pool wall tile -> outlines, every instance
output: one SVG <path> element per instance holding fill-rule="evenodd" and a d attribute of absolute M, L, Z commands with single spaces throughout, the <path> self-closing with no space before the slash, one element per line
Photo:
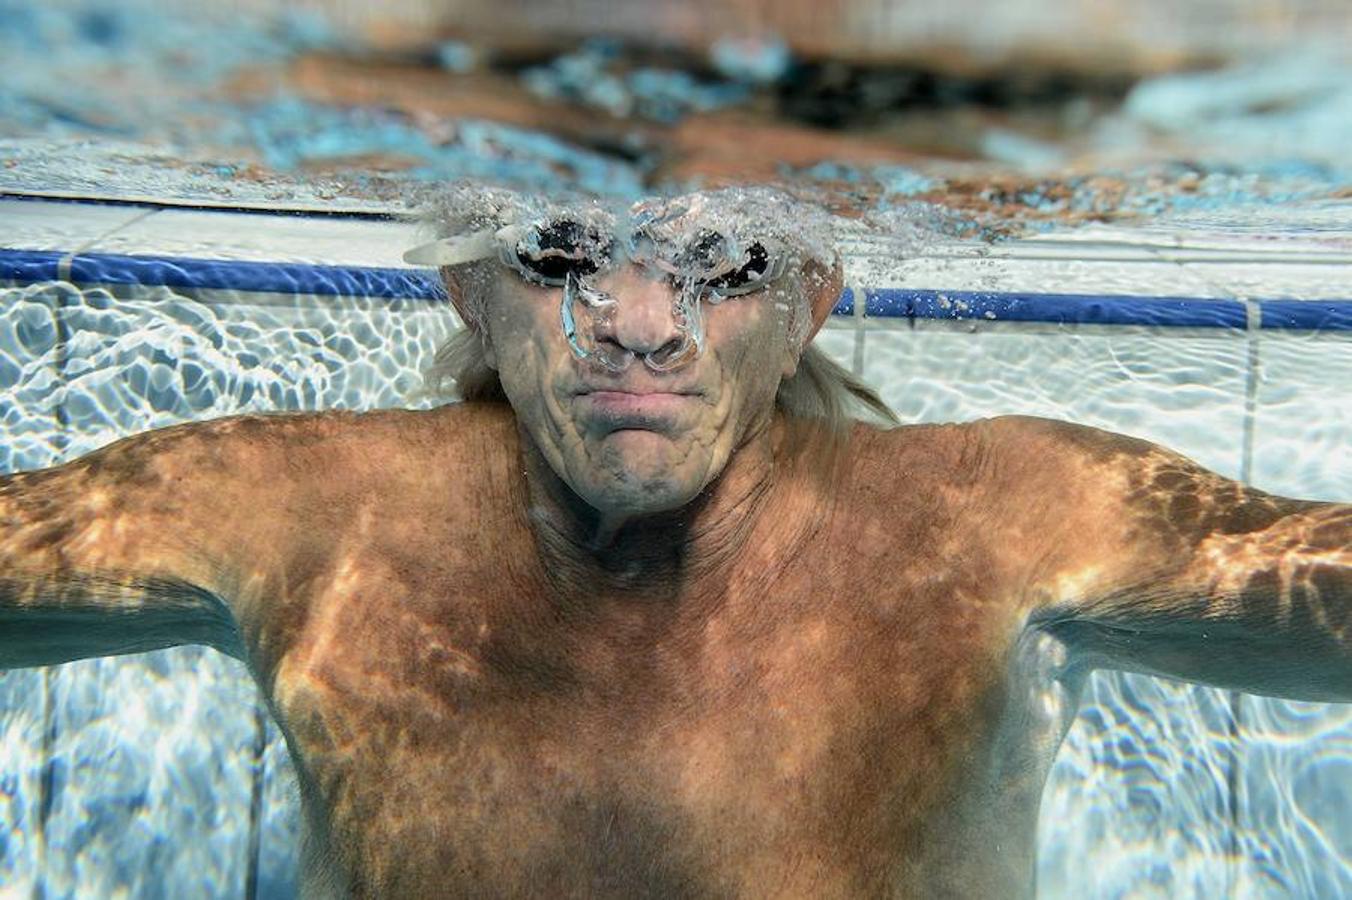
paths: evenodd
<path fill-rule="evenodd" d="M 1352 300 L 1336 301 L 1310 300 L 1264 300 L 1259 303 L 1261 311 L 1261 327 L 1271 330 L 1303 330 L 1352 332 Z"/>
<path fill-rule="evenodd" d="M 104 237 L 148 215 L 149 211 L 140 207 L 58 203 L 0 197 L 0 246 L 7 249 L 54 252 L 60 255 L 73 253 L 92 245 Z"/>
<path fill-rule="evenodd" d="M 1237 857 L 1245 861 L 1240 886 L 1243 896 L 1352 897 L 1352 705 L 1311 703 L 1243 696 L 1239 708 L 1242 738 Z M 1252 484 L 1259 489 L 1303 499 L 1349 501 L 1352 491 L 1352 333 L 1295 334 L 1264 331 L 1259 346 L 1253 436 Z"/>
<path fill-rule="evenodd" d="M 1352 294 L 1329 271 L 1142 259 L 1120 248 L 1081 246 L 1082 260 L 1031 244 L 950 248 L 950 258 L 850 257 L 846 283 L 878 287 L 849 291 L 817 341 L 828 356 L 865 378 L 908 421 L 961 421 L 1009 412 L 1052 416 L 1155 439 L 1232 478 L 1249 471 L 1259 488 L 1352 498 L 1346 461 L 1352 426 L 1341 360 L 1352 359 L 1339 304 L 1283 300 L 1293 294 L 1339 299 Z M 0 200 L 0 220 L 26 223 L 0 254 L 0 280 L 46 278 L 65 261 L 73 278 L 104 285 L 84 291 L 44 284 L 0 291 L 0 349 L 21 345 L 33 360 L 0 357 L 0 386 L 16 364 L 26 393 L 8 408 L 0 391 L 10 468 L 38 467 L 149 427 L 247 410 L 406 406 L 418 372 L 454 321 L 444 301 L 425 300 L 399 254 L 419 238 L 405 224 L 125 207 L 97 208 Z M 298 819 L 293 771 L 274 726 L 259 750 L 254 688 L 240 665 L 197 647 L 0 675 L 0 776 L 20 792 L 0 799 L 0 883 L 25 890 L 43 884 L 48 895 L 239 896 L 249 867 L 248 834 L 257 832 L 257 896 L 288 896 L 295 883 Z M 1351 725 L 1329 708 L 1245 698 L 1141 676 L 1093 675 L 1083 708 L 1052 770 L 1040 817 L 1039 895 L 1334 896 L 1348 894 L 1352 839 L 1345 824 L 1345 776 L 1322 766 L 1352 756 Z M 1245 745 L 1230 741 L 1232 708 L 1239 709 Z M 51 811 L 39 827 L 36 807 L 45 796 Z M 1255 308 L 1263 331 L 1242 331 Z M 1044 253 L 1044 259 L 1010 259 L 1007 252 Z M 1292 735 L 1310 738 L 1309 750 L 1292 745 Z"/>
<path fill-rule="evenodd" d="M 246 837 L 249 815 L 248 794 L 239 789 L 250 782 L 252 736 L 250 710 L 257 692 L 242 664 L 203 647 L 181 647 L 135 657 L 86 660 L 53 668 L 51 728 L 55 738 L 51 810 L 45 828 L 48 850 L 43 876 L 48 896 L 111 897 L 242 896 Z"/>
<path fill-rule="evenodd" d="M 866 315 L 872 317 L 969 320 L 993 322 L 1032 322 L 1052 324 L 1089 324 L 1244 329 L 1248 323 L 1245 304 L 1230 300 L 1206 300 L 1190 297 L 984 292 L 903 288 L 903 289 L 866 289 Z"/>
<path fill-rule="evenodd" d="M 44 735 L 47 723 L 44 669 L 19 669 L 0 673 L 0 884 L 13 891 L 15 896 L 34 896 L 41 879 L 45 854 L 42 847 L 44 780 L 50 761 L 45 751 Z"/>
<path fill-rule="evenodd" d="M 1352 301 L 1352 253 L 1337 262 L 1249 262 L 1234 260 L 1210 264 L 1197 262 L 1189 263 L 1188 267 L 1232 296 L 1246 299 L 1323 300 Z"/>
<path fill-rule="evenodd" d="M 2 683 L 24 693 L 3 707 L 5 775 L 22 788 L 19 803 L 0 808 L 11 830 L 0 863 L 6 884 L 41 884 L 49 896 L 242 896 L 249 867 L 248 842 L 251 829 L 258 831 L 257 885 L 280 897 L 295 880 L 296 799 L 288 761 L 276 732 L 259 759 L 255 716 L 256 688 L 240 663 L 201 648 L 179 648 L 151 654 L 85 661 L 51 669 L 51 712 L 30 708 L 39 672 L 7 673 Z M 75 288 L 60 284 L 7 290 L 0 314 L 0 334 L 10 346 L 29 347 L 46 368 L 18 365 L 25 386 L 6 445 L 13 468 L 30 468 L 77 456 L 124 436 L 173 423 L 255 410 L 416 406 L 409 395 L 422 384 L 417 374 L 454 325 L 444 301 L 390 303 L 382 298 L 256 295 L 220 290 L 179 293 L 164 287 Z M 42 797 L 45 771 L 49 812 L 39 828 L 30 809 Z M 252 809 L 254 779 L 262 779 L 260 808 Z M 46 839 L 46 863 L 38 860 L 39 837 Z M 51 765 L 41 764 L 48 745 Z"/>
<path fill-rule="evenodd" d="M 822 329 L 813 341 L 813 345 L 824 352 L 832 360 L 846 369 L 852 371 L 854 367 L 855 347 L 856 340 L 855 329 L 846 325 L 838 328 L 830 327 Z"/>
<path fill-rule="evenodd" d="M 1255 486 L 1272 492 L 1311 499 L 1346 500 L 1352 496 L 1352 333 L 1295 334 L 1264 332 L 1260 348 L 1255 399 L 1253 481 Z"/>
<path fill-rule="evenodd" d="M 1057 417 L 1139 436 L 1171 446 L 1226 474 L 1237 476 L 1240 471 L 1247 361 L 1243 337 L 1230 330 L 1182 332 L 1167 328 L 1126 333 L 1068 326 L 1031 332 L 1015 324 L 972 322 L 975 331 L 933 328 L 869 329 L 864 377 L 898 412 L 904 421 L 955 421 L 1011 413 Z M 1009 374 L 1019 373 L 1022 381 L 1013 384 Z"/>
<path fill-rule="evenodd" d="M 61 270 L 61 262 L 65 254 L 55 251 L 8 250 L 0 254 L 0 283 L 12 283 L 16 288 L 36 282 L 54 281 L 59 277 Z"/>
<path fill-rule="evenodd" d="M 919 256 L 903 259 L 887 256 L 851 261 L 847 269 L 847 283 L 876 288 L 898 288 L 1034 295 L 1051 294 L 1126 296 L 1146 297 L 1160 295 L 1206 299 L 1230 299 L 1234 294 L 1179 264 L 1138 252 L 1129 259 L 1112 258 L 1080 259 L 1059 255 L 1020 257 L 1013 254 L 1037 251 L 1015 242 L 951 256 Z"/>
<path fill-rule="evenodd" d="M 1012 412 L 1061 418 L 1142 437 L 1170 446 L 1233 478 L 1241 471 L 1248 356 L 1242 333 L 1227 329 L 1198 333 L 1166 328 L 1117 331 L 1073 326 L 1033 332 L 1018 324 L 977 322 L 972 330 L 954 330 L 937 321 L 928 327 L 868 329 L 864 377 L 907 422 L 965 421 Z M 1092 675 L 1081 710 L 1056 760 L 1044 793 L 1039 828 L 1038 896 L 1048 898 L 1119 895 L 1219 895 L 1230 881 L 1229 702 L 1224 692 L 1138 676 L 1101 672 Z M 1213 765 L 1196 761 L 1199 747 Z"/>
<path fill-rule="evenodd" d="M 365 268 L 404 268 L 402 253 L 424 240 L 416 225 L 404 222 L 332 217 L 268 215 L 237 212 L 161 209 L 81 250 L 106 254 L 219 259 L 272 263 L 301 263 L 333 265 L 340 260 L 343 266 Z"/>
<path fill-rule="evenodd" d="M 65 288 L 42 284 L 0 289 L 0 431 L 6 439 L 0 443 L 0 474 L 49 466 L 59 458 L 62 427 L 54 408 L 58 391 L 61 351 L 57 312 Z M 43 823 L 47 788 L 52 773 L 48 732 L 48 669 L 14 669 L 0 672 L 0 887 L 16 896 L 33 896 L 42 879 L 45 855 Z"/>
<path fill-rule="evenodd" d="M 262 262 L 98 253 L 90 252 L 74 256 L 68 260 L 70 280 L 82 284 L 117 284 L 159 286 L 183 289 L 217 289 L 256 293 L 373 297 L 389 299 L 405 298 L 426 299 L 442 297 L 443 291 L 434 273 L 422 269 L 332 266 L 303 263 Z"/>

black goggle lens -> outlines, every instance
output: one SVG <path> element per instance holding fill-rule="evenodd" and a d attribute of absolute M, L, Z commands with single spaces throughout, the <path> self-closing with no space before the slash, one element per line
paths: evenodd
<path fill-rule="evenodd" d="M 759 242 L 755 242 L 748 249 L 748 261 L 741 267 L 718 276 L 706 282 L 709 287 L 721 292 L 730 293 L 752 290 L 761 286 L 770 270 L 770 258 L 767 249 Z"/>
<path fill-rule="evenodd" d="M 563 286 L 568 276 L 583 277 L 594 275 L 608 265 L 614 254 L 614 239 L 575 220 L 561 219 L 536 228 L 527 239 L 518 242 L 512 249 L 509 259 L 528 280 L 551 287 Z M 722 233 L 707 230 L 699 233 L 673 260 L 678 272 L 723 296 L 733 296 L 757 291 L 768 282 L 773 265 L 771 254 L 761 242 L 754 242 L 747 248 L 745 264 L 729 270 L 730 242 Z"/>
<path fill-rule="evenodd" d="M 519 266 L 536 280 L 552 286 L 562 286 L 570 273 L 579 276 L 592 275 L 599 271 L 612 252 L 614 242 L 575 220 L 558 220 L 535 230 L 531 240 L 519 242 L 514 249 L 514 255 Z"/>

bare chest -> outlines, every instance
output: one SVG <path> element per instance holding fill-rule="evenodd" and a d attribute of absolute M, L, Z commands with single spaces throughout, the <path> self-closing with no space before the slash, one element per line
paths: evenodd
<path fill-rule="evenodd" d="M 776 582 L 778 590 L 731 588 L 721 602 L 690 617 L 623 614 L 580 623 L 551 608 L 547 598 L 500 599 L 492 586 L 465 582 L 419 585 L 369 578 L 318 605 L 278 668 L 273 697 L 308 789 L 310 812 L 355 895 L 446 896 L 483 893 L 525 896 L 852 896 L 897 893 L 913 874 L 906 868 L 959 791 L 988 776 L 983 752 L 1006 710 L 1007 628 L 969 605 L 943 612 L 945 586 L 881 604 L 864 593 L 880 589 L 846 570 L 808 564 Z"/>

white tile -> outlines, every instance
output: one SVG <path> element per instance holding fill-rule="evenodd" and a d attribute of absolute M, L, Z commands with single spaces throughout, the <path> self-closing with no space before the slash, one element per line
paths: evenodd
<path fill-rule="evenodd" d="M 1260 346 L 1254 429 L 1253 485 L 1281 494 L 1312 499 L 1352 501 L 1352 333 L 1336 332 L 1313 334 L 1263 330 Z"/>
<path fill-rule="evenodd" d="M 453 331 L 453 323 L 444 303 L 392 304 L 381 299 L 292 296 L 284 304 L 267 295 L 260 304 L 233 292 L 204 292 L 204 298 L 190 299 L 165 288 L 139 288 L 134 299 L 109 300 L 104 289 L 87 289 L 84 303 L 67 305 L 61 316 L 71 336 L 66 374 L 70 381 L 63 407 L 71 429 L 71 454 L 86 452 L 127 434 L 179 422 L 261 410 L 364 409 L 413 405 L 410 395 L 421 385 L 421 371 L 431 363 L 436 349 Z"/>
<path fill-rule="evenodd" d="M 1212 263 L 1190 262 L 1187 268 L 1236 297 L 1255 300 L 1274 299 L 1337 299 L 1352 300 L 1352 266 L 1347 263 L 1331 264 L 1264 262 L 1258 263 Z"/>
<path fill-rule="evenodd" d="M 64 290 L 51 285 L 35 285 L 0 289 L 0 436 L 0 474 L 50 466 L 60 452 L 60 424 L 54 412 L 53 398 L 59 389 L 59 331 L 55 314 Z M 35 887 L 40 877 L 39 825 L 44 759 L 43 738 L 45 731 L 44 672 L 38 668 L 0 671 L 0 884 L 17 896 L 36 896 Z"/>
<path fill-rule="evenodd" d="M 61 334 L 57 311 L 60 305 L 79 295 L 72 286 L 53 283 L 39 283 L 20 287 L 0 288 L 0 436 L 0 473 L 46 467 L 57 461 L 60 453 L 61 429 L 54 402 L 60 390 Z"/>
<path fill-rule="evenodd" d="M 1281 893 L 1285 896 L 1352 896 L 1352 878 L 1347 862 L 1352 856 L 1352 822 L 1346 813 L 1352 800 L 1352 707 L 1248 697 L 1243 699 L 1244 753 L 1241 761 L 1243 853 L 1247 857 L 1285 861 L 1276 871 L 1285 880 L 1274 885 L 1268 870 L 1249 872 L 1246 886 L 1250 895 Z M 1298 334 L 1264 331 L 1259 350 L 1259 372 L 1254 429 L 1253 484 L 1263 490 L 1306 499 L 1352 502 L 1352 333 Z"/>
<path fill-rule="evenodd" d="M 1092 674 L 1077 719 L 1059 751 L 1042 797 L 1038 827 L 1037 894 L 1043 900 L 1080 900 L 1087 897 L 1222 897 L 1231 874 L 1228 769 L 1228 705 L 1224 692 L 1137 675 L 1102 671 Z"/>
<path fill-rule="evenodd" d="M 185 647 L 134 656 L 87 660 L 59 667 L 54 673 L 53 702 L 54 755 L 59 759 L 58 783 L 45 831 L 49 847 L 44 872 L 47 895 L 79 897 L 150 896 L 242 896 L 246 858 L 254 734 L 252 708 L 257 691 L 243 664 L 201 647 Z M 173 853 L 164 853 L 166 835 L 174 842 Z"/>
<path fill-rule="evenodd" d="M 1170 446 L 1229 476 L 1239 475 L 1247 354 L 1245 342 L 1228 332 L 1176 334 L 1167 329 L 1115 333 L 1113 329 L 1088 330 L 1069 327 L 1031 333 L 1015 326 L 983 324 L 975 333 L 918 329 L 870 330 L 867 339 L 864 376 L 907 422 L 959 421 L 1010 413 L 1048 416 L 1126 433 Z"/>
<path fill-rule="evenodd" d="M 988 292 L 1227 298 L 1227 293 L 1175 263 L 1165 261 L 1061 258 L 1025 259 L 988 256 L 983 258 L 918 257 L 856 264 L 853 282 L 876 288 L 900 288 Z"/>
<path fill-rule="evenodd" d="M 100 242 L 93 250 L 108 253 L 197 258 L 401 268 L 403 252 L 420 241 L 415 225 L 377 220 L 188 210 L 161 210 Z"/>
<path fill-rule="evenodd" d="M 39 877 L 39 826 L 44 760 L 43 737 L 45 730 L 43 669 L 11 669 L 0 674 L 0 834 L 4 835 L 0 861 L 0 883 L 14 891 L 13 896 L 37 896 L 33 888 Z"/>
<path fill-rule="evenodd" d="M 1095 224 L 1068 231 L 1043 235 L 1033 240 L 1013 242 L 1016 248 L 1035 243 L 1060 246 L 1068 250 L 1106 246 L 1152 248 L 1178 258 L 1186 258 L 1223 253 L 1234 255 L 1267 256 L 1277 254 L 1352 253 L 1352 204 L 1345 200 L 1316 203 L 1240 207 L 1216 212 L 1160 216 L 1130 224 Z"/>
<path fill-rule="evenodd" d="M 86 661 L 61 668 L 55 690 L 56 755 L 62 762 L 60 790 L 46 826 L 51 845 L 45 872 L 50 894 L 65 896 L 242 896 L 256 737 L 254 687 L 242 665 L 199 647 L 138 656 Z M 49 386 L 43 415 L 59 400 L 69 422 L 67 457 L 75 457 L 123 436 L 160 426 L 254 409 L 325 409 L 407 405 L 407 395 L 451 326 L 445 306 L 353 298 L 267 297 L 261 304 L 236 295 L 214 302 L 183 297 L 163 288 L 126 289 L 120 297 L 98 288 L 63 296 L 59 314 L 70 336 L 64 356 L 64 391 Z M 266 790 L 267 878 L 284 885 L 295 861 L 285 843 L 295 834 L 294 791 L 276 758 L 279 745 L 274 740 Z M 1 719 L 13 740 L 3 751 L 24 774 L 41 747 L 41 731 L 18 705 Z M 22 855 L 26 811 L 0 809 L 21 832 L 10 844 Z M 167 855 L 160 841 L 171 834 L 176 847 Z M 16 861 L 13 884 L 26 877 Z"/>
<path fill-rule="evenodd" d="M 1347 863 L 1352 856 L 1352 824 L 1347 813 L 1352 807 L 1352 705 L 1306 703 L 1242 695 L 1240 703 L 1241 736 L 1238 777 L 1237 857 L 1250 863 L 1242 869 L 1237 895 L 1261 897 L 1352 897 L 1352 874 Z"/>
<path fill-rule="evenodd" d="M 103 236 L 147 215 L 148 209 L 133 206 L 24 200 L 0 198 L 0 248 L 71 253 L 82 250 Z"/>
<path fill-rule="evenodd" d="M 984 325 L 971 332 L 923 328 L 869 331 L 864 375 L 906 422 L 961 421 L 1008 413 L 1048 416 L 1131 434 L 1170 446 L 1225 474 L 1237 476 L 1242 460 L 1246 341 L 1224 332 L 1181 335 L 1167 331 L 1062 328 L 1036 333 L 1006 325 Z M 1128 896 L 1151 889 L 1165 896 L 1185 894 L 1194 884 L 1223 884 L 1227 871 L 1227 784 L 1208 761 L 1217 757 L 1215 736 L 1229 706 L 1222 692 L 1103 671 L 1093 676 L 1086 700 L 1056 760 L 1043 799 L 1039 831 L 1039 892 L 1045 897 Z"/>

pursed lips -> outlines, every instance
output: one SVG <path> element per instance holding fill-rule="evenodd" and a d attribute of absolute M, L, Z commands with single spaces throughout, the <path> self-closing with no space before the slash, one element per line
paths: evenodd
<path fill-rule="evenodd" d="M 654 428 L 671 427 L 675 416 L 698 398 L 696 392 L 635 389 L 626 390 L 614 389 L 585 389 L 578 394 L 587 412 L 610 430 L 625 428 Z"/>

